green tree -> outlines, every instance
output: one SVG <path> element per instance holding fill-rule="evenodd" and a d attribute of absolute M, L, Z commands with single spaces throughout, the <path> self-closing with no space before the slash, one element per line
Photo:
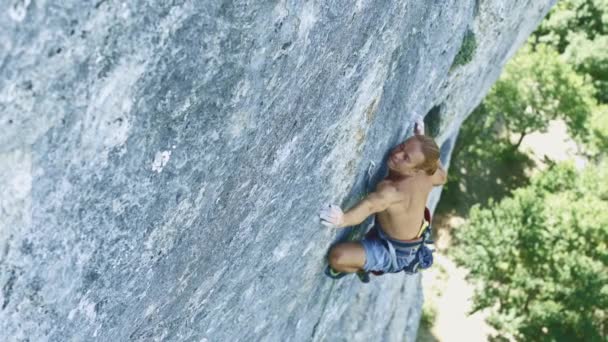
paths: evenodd
<path fill-rule="evenodd" d="M 525 46 L 518 53 L 506 66 L 500 78 L 483 101 L 483 105 L 493 124 L 502 126 L 506 140 L 512 135 L 517 135 L 518 139 L 513 147 L 517 149 L 526 135 L 536 131 L 546 131 L 549 121 L 560 118 L 565 121 L 572 136 L 583 139 L 586 135 L 586 119 L 590 116 L 595 104 L 593 96 L 594 89 L 585 78 L 574 71 L 571 66 L 564 62 L 555 50 L 545 45 L 537 45 L 534 52 L 530 46 Z"/>
<path fill-rule="evenodd" d="M 571 33 L 582 33 L 590 39 L 594 39 L 599 36 L 608 34 L 608 0 L 560 0 L 550 11 L 533 34 L 535 41 L 550 44 L 556 47 L 560 53 L 564 52 L 570 43 Z"/>
<path fill-rule="evenodd" d="M 597 90 L 597 99 L 602 103 L 608 103 L 608 0 L 560 0 L 552 9 L 534 33 L 533 45 L 540 44 L 546 44 L 552 46 L 565 57 L 567 62 L 573 65 L 577 71 L 591 76 L 594 85 Z"/>
<path fill-rule="evenodd" d="M 607 311 L 608 299 L 608 163 L 592 166 L 579 173 L 569 164 L 553 165 L 550 169 L 533 178 L 529 186 L 515 190 L 512 196 L 497 203 L 491 201 L 487 207 L 473 206 L 467 227 L 459 229 L 456 236 L 458 243 L 454 251 L 455 260 L 470 270 L 469 277 L 478 284 L 474 297 L 474 311 L 490 307 L 491 313 L 488 322 L 500 332 L 502 337 L 514 337 L 518 340 L 549 341 L 605 341 L 608 336 Z"/>
<path fill-rule="evenodd" d="M 570 43 L 565 51 L 562 55 L 568 63 L 572 65 L 577 72 L 586 74 L 591 77 L 591 82 L 597 91 L 597 100 L 602 103 L 608 103 L 608 35 L 603 35 L 590 39 L 582 33 L 572 33 L 569 39 Z"/>
<path fill-rule="evenodd" d="M 605 157 L 608 152 L 608 105 L 601 105 L 593 113 L 591 118 L 588 122 L 588 130 L 590 135 L 588 141 L 587 147 L 589 154 L 600 158 Z"/>
<path fill-rule="evenodd" d="M 478 203 L 486 204 L 490 198 L 498 200 L 509 194 L 513 189 L 528 184 L 528 179 L 525 170 L 534 166 L 533 161 L 525 154 L 518 150 L 514 149 L 509 141 L 501 138 L 493 117 L 487 116 L 487 111 L 483 105 L 475 109 L 462 125 L 453 151 L 448 180 L 447 184 L 443 188 L 442 196 L 437 209 L 439 215 L 449 213 L 467 217 L 471 205 Z"/>
<path fill-rule="evenodd" d="M 603 148 L 601 136 L 594 125 L 588 122 L 596 106 L 593 87 L 569 65 L 550 47 L 539 44 L 534 52 L 529 45 L 523 48 L 506 66 L 500 78 L 483 101 L 463 124 L 453 154 L 449 180 L 444 190 L 438 212 L 443 213 L 454 211 L 465 217 L 471 204 L 476 203 L 485 204 L 489 198 L 500 199 L 516 188 L 527 184 L 526 169 L 534 166 L 532 160 L 518 149 L 525 136 L 530 133 L 546 131 L 550 120 L 561 119 L 567 123 L 570 133 L 580 142 L 591 143 L 593 152 Z M 598 132 L 590 136 L 589 131 L 594 129 Z M 515 137 L 515 141 L 511 143 L 511 137 Z"/>

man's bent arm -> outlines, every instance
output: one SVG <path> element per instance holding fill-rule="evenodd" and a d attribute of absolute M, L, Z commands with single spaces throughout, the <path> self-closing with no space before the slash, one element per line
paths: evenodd
<path fill-rule="evenodd" d="M 437 186 L 445 184 L 447 181 L 447 174 L 443 167 L 441 163 L 441 161 L 439 161 L 439 165 L 436 171 L 432 176 L 432 178 L 433 186 Z"/>
<path fill-rule="evenodd" d="M 348 211 L 343 214 L 343 221 L 340 227 L 354 226 L 362 222 L 369 216 L 374 213 L 380 212 L 385 210 L 392 204 L 396 202 L 396 191 L 392 188 L 386 188 L 379 191 L 371 193 L 364 199 Z"/>

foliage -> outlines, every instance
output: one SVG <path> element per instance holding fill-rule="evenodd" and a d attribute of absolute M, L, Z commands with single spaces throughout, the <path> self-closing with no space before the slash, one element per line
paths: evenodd
<path fill-rule="evenodd" d="M 608 0 L 560 0 L 533 34 L 535 44 L 540 43 L 550 45 L 566 58 L 567 62 L 572 64 L 577 71 L 590 75 L 597 90 L 597 99 L 602 103 L 608 103 Z"/>
<path fill-rule="evenodd" d="M 459 51 L 456 55 L 451 67 L 451 70 L 458 66 L 465 65 L 471 61 L 477 46 L 476 38 L 472 30 L 467 30 L 463 39 L 462 44 Z"/>
<path fill-rule="evenodd" d="M 435 306 L 425 303 L 425 305 L 423 305 L 421 319 L 420 323 L 427 329 L 431 329 L 435 323 L 437 316 L 437 309 Z"/>
<path fill-rule="evenodd" d="M 442 197 L 437 209 L 438 214 L 453 212 L 466 217 L 471 205 L 477 203 L 486 203 L 491 198 L 498 200 L 509 194 L 515 188 L 526 185 L 528 181 L 525 170 L 533 166 L 533 161 L 520 151 L 513 149 L 508 141 L 497 137 L 498 133 L 492 117 L 488 116 L 484 107 L 480 105 L 461 126 L 459 136 L 453 151 L 448 180 L 447 184 L 443 187 Z"/>
<path fill-rule="evenodd" d="M 529 186 L 515 190 L 512 196 L 497 203 L 492 201 L 485 207 L 475 206 L 471 209 L 468 226 L 457 231 L 458 245 L 455 250 L 456 261 L 470 269 L 470 277 L 479 283 L 474 298 L 474 311 L 490 307 L 492 314 L 487 321 L 505 336 L 512 336 L 519 340 L 571 341 L 579 340 L 592 341 L 605 340 L 607 336 L 608 280 L 608 162 L 595 166 L 591 165 L 579 174 L 570 164 L 559 164 L 533 178 Z"/>
<path fill-rule="evenodd" d="M 608 0 L 561 0 L 553 7 L 534 34 L 537 41 L 553 45 L 557 48 L 559 52 L 564 52 L 569 44 L 572 32 L 582 33 L 591 39 L 608 33 Z"/>
<path fill-rule="evenodd" d="M 508 63 L 501 77 L 481 104 L 464 124 L 454 150 L 449 180 L 439 205 L 438 211 L 466 211 L 468 203 L 478 203 L 468 213 L 468 225 L 456 231 L 455 259 L 470 270 L 470 277 L 479 284 L 474 297 L 474 311 L 488 308 L 491 312 L 488 322 L 501 333 L 495 340 L 592 341 L 605 341 L 608 336 L 608 165 L 608 0 L 560 0 L 536 32 L 533 39 Z M 549 169 L 529 180 L 523 171 L 533 163 L 517 149 L 525 135 L 537 131 L 545 132 L 552 119 L 564 119 L 573 138 L 585 145 L 587 155 L 592 157 L 589 167 L 579 172 L 571 164 L 553 164 Z"/>
<path fill-rule="evenodd" d="M 576 65 L 598 71 L 608 67 L 608 63 L 597 66 L 593 63 L 604 61 L 600 58 L 590 57 L 595 54 L 603 54 L 608 48 L 608 43 L 601 46 L 578 48 L 581 34 L 591 38 L 587 41 L 592 43 L 599 39 L 605 39 L 603 12 L 597 10 L 601 4 L 597 1 L 564 0 L 556 5 L 548 17 L 536 32 L 536 40 L 522 48 L 506 66 L 500 78 L 483 101 L 464 123 L 453 153 L 450 176 L 438 208 L 438 213 L 453 212 L 466 216 L 470 205 L 474 203 L 486 204 L 489 198 L 500 199 L 519 186 L 527 185 L 528 180 L 524 170 L 533 166 L 532 160 L 517 150 L 523 139 L 529 132 L 545 132 L 551 119 L 561 119 L 565 121 L 572 136 L 586 147 L 588 156 L 598 156 L 603 151 L 608 151 L 608 113 L 605 107 L 598 107 L 594 98 L 595 88 L 586 73 L 576 70 L 567 62 L 567 58 L 580 60 Z M 576 28 L 578 36 L 568 35 L 568 30 Z M 564 54 L 560 55 L 558 51 L 560 47 Z"/>
<path fill-rule="evenodd" d="M 526 134 L 536 131 L 545 132 L 550 121 L 559 118 L 564 120 L 573 136 L 583 139 L 586 135 L 586 120 L 590 115 L 595 104 L 593 97 L 594 89 L 584 77 L 578 74 L 550 47 L 539 44 L 533 52 L 529 46 L 523 48 L 507 65 L 500 78 L 484 100 L 483 104 L 492 123 L 502 125 L 507 136 L 514 134 L 520 135 L 515 147 L 517 148 Z"/>
<path fill-rule="evenodd" d="M 588 129 L 590 133 L 589 142 L 587 145 L 589 154 L 593 156 L 597 156 L 601 157 L 606 155 L 608 152 L 608 105 L 604 105 L 599 107 L 593 114 L 588 123 Z"/>
<path fill-rule="evenodd" d="M 597 36 L 595 39 L 589 39 L 585 36 L 579 33 L 571 33 L 570 43 L 563 55 L 566 61 L 573 66 L 580 73 L 590 75 L 593 86 L 597 89 L 597 99 L 602 103 L 608 103 L 608 35 Z"/>

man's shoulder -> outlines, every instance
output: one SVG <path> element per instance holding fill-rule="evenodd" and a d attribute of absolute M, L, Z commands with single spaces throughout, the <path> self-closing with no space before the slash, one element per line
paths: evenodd
<path fill-rule="evenodd" d="M 389 180 L 384 180 L 377 184 L 376 188 L 376 192 L 384 194 L 396 195 L 402 193 L 400 189 L 400 184 Z"/>
<path fill-rule="evenodd" d="M 381 180 L 376 186 L 376 191 L 395 189 L 396 189 L 396 187 L 394 183 L 392 181 L 388 180 Z"/>
<path fill-rule="evenodd" d="M 392 202 L 403 202 L 408 200 L 411 196 L 408 192 L 403 190 L 402 184 L 395 182 L 386 180 L 379 183 L 376 188 L 376 192 L 380 195 L 384 197 L 390 198 Z"/>
<path fill-rule="evenodd" d="M 434 174 L 429 176 L 430 181 L 432 182 L 433 186 L 444 185 L 447 181 L 447 174 L 446 172 L 442 167 L 438 168 Z"/>

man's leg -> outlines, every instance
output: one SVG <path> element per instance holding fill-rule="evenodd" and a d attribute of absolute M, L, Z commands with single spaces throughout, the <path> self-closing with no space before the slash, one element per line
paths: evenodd
<path fill-rule="evenodd" d="M 357 242 L 347 242 L 335 245 L 330 251 L 329 256 L 329 263 L 332 268 L 337 271 L 350 273 L 362 270 L 365 264 L 366 259 L 365 250 L 361 243 Z"/>

